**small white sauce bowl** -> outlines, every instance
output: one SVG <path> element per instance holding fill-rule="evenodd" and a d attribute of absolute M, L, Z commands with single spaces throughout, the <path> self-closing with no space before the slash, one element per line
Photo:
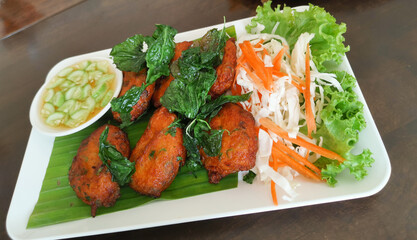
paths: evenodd
<path fill-rule="evenodd" d="M 81 55 L 65 59 L 56 64 L 48 73 L 45 82 L 38 91 L 33 100 L 30 109 L 30 121 L 32 126 L 38 131 L 46 135 L 58 137 L 68 135 L 79 131 L 87 127 L 98 120 L 101 117 L 109 110 L 111 106 L 110 102 L 99 112 L 94 116 L 84 123 L 74 128 L 64 127 L 66 128 L 58 127 L 54 127 L 47 125 L 41 115 L 42 99 L 46 87 L 51 80 L 63 69 L 74 65 L 85 60 L 98 61 L 109 61 L 109 66 L 115 74 L 116 87 L 114 93 L 113 98 L 117 97 L 121 90 L 123 79 L 123 75 L 121 71 L 117 69 L 112 60 L 103 51 L 99 51 L 99 52 Z"/>

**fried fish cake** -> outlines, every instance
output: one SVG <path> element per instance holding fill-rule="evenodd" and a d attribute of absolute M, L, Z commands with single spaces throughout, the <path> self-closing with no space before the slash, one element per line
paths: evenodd
<path fill-rule="evenodd" d="M 148 123 L 148 126 L 133 150 L 129 161 L 133 162 L 137 160 L 143 153 L 146 147 L 150 142 L 157 134 L 163 130 L 168 128 L 171 123 L 177 118 L 175 114 L 169 113 L 168 109 L 164 107 L 159 107 L 153 114 Z"/>
<path fill-rule="evenodd" d="M 224 50 L 224 54 L 222 62 L 216 69 L 217 78 L 215 82 L 210 89 L 209 94 L 212 98 L 216 98 L 224 93 L 231 88 L 235 75 L 235 70 L 237 62 L 236 53 L 235 38 L 231 38 L 226 41 L 226 44 Z"/>
<path fill-rule="evenodd" d="M 166 90 L 174 79 L 174 78 L 171 74 L 167 77 L 162 78 L 158 80 L 157 80 L 155 93 L 154 94 L 152 98 L 153 103 L 155 107 L 159 107 L 161 106 L 160 99 L 164 94 Z M 175 61 L 181 56 L 182 52 L 188 49 L 189 49 L 193 42 L 191 41 L 183 41 L 185 42 L 176 43 L 174 56 L 171 61 L 171 63 Z"/>
<path fill-rule="evenodd" d="M 132 107 L 132 111 L 130 112 L 131 116 L 131 121 L 134 121 L 145 112 L 148 108 L 153 95 L 155 90 L 155 83 L 145 88 L 140 97 L 139 101 Z M 123 72 L 123 83 L 121 91 L 118 97 L 122 96 L 129 90 L 135 86 L 141 86 L 146 83 L 146 69 L 142 69 L 139 73 L 131 72 Z M 122 121 L 119 113 L 112 111 L 114 119 L 120 122 Z"/>
<path fill-rule="evenodd" d="M 255 166 L 256 159 L 256 155 L 258 148 L 258 144 L 257 131 L 255 125 L 255 121 L 251 113 L 248 112 L 238 105 L 233 103 L 226 103 L 219 112 L 210 122 L 210 127 L 213 129 L 225 129 L 222 138 L 221 152 L 219 156 L 211 157 L 204 153 L 203 149 L 200 150 L 203 166 L 208 170 L 209 182 L 212 183 L 218 183 L 224 177 L 234 172 L 248 170 Z"/>
<path fill-rule="evenodd" d="M 176 176 L 181 165 L 183 165 L 186 155 L 186 150 L 183 144 L 183 136 L 182 129 L 178 128 L 171 132 L 168 127 L 176 118 L 175 114 L 169 113 L 166 108 L 160 107 L 151 118 L 147 128 L 141 138 L 138 142 L 134 150 L 130 160 L 135 162 L 136 171 L 132 176 L 130 187 L 141 194 L 155 197 L 159 197 L 162 192 L 170 185 Z"/>
<path fill-rule="evenodd" d="M 99 139 L 106 126 L 110 127 L 107 140 L 110 144 L 114 145 L 119 152 L 125 157 L 129 157 L 130 151 L 129 141 L 126 134 L 118 127 L 111 125 L 103 125 L 94 131 L 90 136 L 83 140 L 73 161 L 69 171 L 69 181 L 71 186 L 81 200 L 91 206 L 91 214 L 94 218 L 97 208 L 102 206 L 109 207 L 113 205 L 119 197 L 120 189 L 119 185 L 115 182 L 112 181 L 112 176 L 98 155 L 99 151 Z"/>

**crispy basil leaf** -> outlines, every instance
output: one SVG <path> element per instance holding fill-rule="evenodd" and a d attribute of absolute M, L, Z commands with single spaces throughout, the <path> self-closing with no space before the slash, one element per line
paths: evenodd
<path fill-rule="evenodd" d="M 139 87 L 136 86 L 127 91 L 122 97 L 111 100 L 112 110 L 120 113 L 122 120 L 122 127 L 128 126 L 130 122 L 130 113 L 133 107 L 139 100 L 144 89 L 156 81 L 161 75 L 168 76 L 169 74 L 169 64 L 174 54 L 175 44 L 173 39 L 177 32 L 177 30 L 167 25 L 156 25 L 157 28 L 152 36 L 143 37 L 142 35 L 137 35 L 114 47 L 112 51 L 117 58 L 114 58 L 114 63 L 123 66 L 123 71 L 130 71 L 139 72 L 145 65 L 148 67 L 146 83 Z M 144 41 L 148 46 L 146 53 L 143 53 L 142 48 Z M 139 59 L 141 59 L 140 65 L 139 67 Z M 133 64 L 135 68 L 131 67 Z"/>
<path fill-rule="evenodd" d="M 243 177 L 243 181 L 248 182 L 246 183 L 252 184 L 256 176 L 256 173 L 252 172 L 254 171 L 249 170 L 249 172 Z"/>
<path fill-rule="evenodd" d="M 181 120 L 182 119 L 178 118 L 176 119 L 168 126 L 168 130 L 166 131 L 165 135 L 169 134 L 174 137 L 175 137 L 176 133 L 176 129 L 179 128 L 183 128 L 183 123 L 182 125 Z"/>
<path fill-rule="evenodd" d="M 107 138 L 109 129 L 107 126 L 101 134 L 99 140 L 99 157 L 109 170 L 112 175 L 112 181 L 116 181 L 121 187 L 131 181 L 131 177 L 135 171 L 135 163 L 130 161 L 125 157 L 112 145 L 108 143 Z"/>
<path fill-rule="evenodd" d="M 116 98 L 114 98 L 111 102 L 111 104 L 112 110 L 121 113 L 130 113 L 132 109 L 132 108 L 139 100 L 143 91 L 147 86 L 144 83 L 143 85 L 139 87 L 137 86 L 133 87 L 126 92 L 123 96 Z"/>
<path fill-rule="evenodd" d="M 127 39 L 123 42 L 114 46 L 109 54 L 113 57 L 113 60 L 118 69 L 122 71 L 127 71 L 138 72 L 146 66 L 146 62 L 145 57 L 146 55 L 146 51 L 144 51 L 144 44 L 149 45 L 155 40 L 151 37 L 146 37 L 139 34 L 134 36 Z"/>
<path fill-rule="evenodd" d="M 155 40 L 149 48 L 146 54 L 146 64 L 148 68 L 146 83 L 151 84 L 155 82 L 159 77 L 164 76 L 168 76 L 170 73 L 169 68 L 169 64 L 171 60 L 174 55 L 175 46 L 174 37 L 177 32 L 177 30 L 167 25 L 156 25 L 157 28 L 152 36 Z"/>
<path fill-rule="evenodd" d="M 161 100 L 162 105 L 172 111 L 178 112 L 190 119 L 196 118 L 200 108 L 211 98 L 208 95 L 209 90 L 216 80 L 216 72 L 215 68 L 222 60 L 226 38 L 224 28 L 221 32 L 216 29 L 212 29 L 200 40 L 196 41 L 190 49 L 184 51 L 179 59 L 171 66 L 171 70 L 175 78 L 167 89 Z"/>
<path fill-rule="evenodd" d="M 253 92 L 250 92 L 239 96 L 231 95 L 226 95 L 224 94 L 214 100 L 211 101 L 201 107 L 200 112 L 198 117 L 202 119 L 209 117 L 209 120 L 215 116 L 220 111 L 222 106 L 226 103 L 235 103 L 243 101 L 247 101 L 250 97 L 252 93 Z"/>
<path fill-rule="evenodd" d="M 186 133 L 184 134 L 183 135 L 183 144 L 187 151 L 187 159 L 185 163 L 186 166 L 193 172 L 201 168 L 202 164 L 201 162 L 200 155 L 198 147 L 198 143 L 196 139 Z"/>
<path fill-rule="evenodd" d="M 227 38 L 225 33 L 226 32 L 224 27 L 220 32 L 216 29 L 209 30 L 202 38 L 198 40 L 193 43 L 192 47 L 200 47 L 202 54 L 202 63 L 209 63 L 216 67 L 221 64 L 223 57 L 224 53 L 224 49 Z"/>

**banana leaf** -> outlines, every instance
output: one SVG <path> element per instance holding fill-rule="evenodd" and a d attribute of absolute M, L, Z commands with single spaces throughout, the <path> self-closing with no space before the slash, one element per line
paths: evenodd
<path fill-rule="evenodd" d="M 80 145 L 82 140 L 89 136 L 95 129 L 109 121 L 109 115 L 85 129 L 72 135 L 56 138 L 54 143 L 52 152 L 37 203 L 28 221 L 27 228 L 34 228 L 72 221 L 91 217 L 91 207 L 78 199 L 75 193 L 69 184 L 68 175 L 68 171 Z M 178 199 L 211 192 L 233 188 L 237 187 L 237 174 L 230 175 L 222 180 L 221 183 L 216 185 L 208 183 L 207 171 L 203 168 L 191 173 L 186 167 L 182 167 L 170 187 L 162 193 L 160 199 Z M 158 199 L 141 195 L 133 190 L 129 186 L 121 187 L 120 197 L 114 206 L 108 208 L 102 207 L 97 210 L 97 215 L 106 214 L 139 206 Z M 145 130 L 150 117 L 152 113 L 148 113 L 140 120 L 126 129 L 125 130 L 128 135 L 132 149 Z"/>
<path fill-rule="evenodd" d="M 68 172 L 72 162 L 82 141 L 86 138 L 96 129 L 100 126 L 109 122 L 114 124 L 110 112 L 98 121 L 82 131 L 66 136 L 55 138 L 53 148 L 38 200 L 30 217 L 27 226 L 28 229 L 35 228 L 88 218 L 91 217 L 91 207 L 78 199 L 75 193 L 69 184 L 68 176 Z M 170 200 L 183 198 L 227 189 L 236 188 L 238 183 L 238 174 L 232 174 L 222 179 L 219 184 L 210 184 L 208 181 L 207 171 L 203 168 L 193 172 L 185 167 L 181 167 L 180 170 L 172 184 L 162 193 L 160 199 Z M 123 186 L 120 191 L 120 197 L 114 206 L 106 208 L 102 207 L 97 210 L 97 215 L 107 214 L 136 207 L 159 199 L 141 195 L 133 190 L 128 186 Z M 125 129 L 129 139 L 132 150 L 145 130 L 153 110 L 151 110 L 135 123 Z M 231 26 L 226 29 L 227 34 L 231 37 L 236 37 L 235 27 Z"/>

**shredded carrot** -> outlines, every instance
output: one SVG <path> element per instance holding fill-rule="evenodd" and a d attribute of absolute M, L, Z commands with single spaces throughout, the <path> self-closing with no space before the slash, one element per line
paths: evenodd
<path fill-rule="evenodd" d="M 277 169 L 283 167 L 287 166 L 289 165 L 283 162 L 278 162 L 276 163 Z M 273 162 L 270 161 L 269 164 L 269 166 L 273 168 Z"/>
<path fill-rule="evenodd" d="M 246 72 L 257 86 L 260 89 L 264 89 L 264 87 L 261 81 L 258 77 L 254 75 L 252 71 L 245 65 L 243 64 L 239 64 L 240 67 L 244 68 L 244 69 Z"/>
<path fill-rule="evenodd" d="M 304 86 L 294 81 L 290 81 L 290 83 L 294 86 L 301 92 L 305 91 L 303 89 Z"/>
<path fill-rule="evenodd" d="M 321 178 L 314 173 L 310 170 L 292 158 L 276 147 L 272 147 L 272 157 L 279 160 L 284 162 L 290 166 L 293 169 L 306 177 L 316 180 L 321 181 Z"/>
<path fill-rule="evenodd" d="M 298 77 L 294 75 L 292 75 L 290 76 L 294 79 L 292 80 L 295 80 L 299 83 L 305 85 L 305 81 Z"/>
<path fill-rule="evenodd" d="M 283 143 L 279 141 L 273 143 L 273 147 L 277 148 L 289 155 L 291 157 L 303 164 L 307 167 L 314 171 L 316 173 L 320 175 L 321 173 L 320 169 L 318 168 L 310 162 L 305 158 L 301 156 L 296 152 L 288 147 Z"/>
<path fill-rule="evenodd" d="M 246 62 L 252 67 L 256 75 L 262 80 L 267 79 L 267 74 L 265 70 L 265 66 L 264 63 L 259 57 L 256 53 L 253 47 L 250 43 L 249 41 L 244 41 L 243 43 L 239 45 L 242 51 L 242 55 L 244 53 Z M 270 85 L 266 84 L 266 86 L 264 83 L 266 89 L 270 90 Z"/>
<path fill-rule="evenodd" d="M 275 57 L 273 60 L 274 69 L 278 71 L 280 71 L 281 66 L 281 62 L 283 55 L 285 51 L 285 48 L 282 48 L 279 52 Z"/>
<path fill-rule="evenodd" d="M 272 179 L 271 181 L 271 193 L 274 205 L 278 205 L 277 195 L 276 192 L 275 183 Z M 277 171 L 278 167 L 278 163 L 276 158 L 273 158 L 273 164 L 272 169 L 273 167 L 274 171 Z"/>
<path fill-rule="evenodd" d="M 257 48 L 261 47 L 262 43 L 263 45 L 264 39 L 261 39 L 255 46 L 255 48 Z"/>
<path fill-rule="evenodd" d="M 311 151 L 319 154 L 330 159 L 334 159 L 340 161 L 338 162 L 343 162 L 345 159 L 336 153 L 324 148 L 311 143 L 303 139 L 298 136 L 295 138 L 291 138 L 289 137 L 287 132 L 286 132 L 277 125 L 271 120 L 268 118 L 263 117 L 265 118 L 260 118 L 259 121 L 262 126 L 278 135 L 280 137 L 291 142 L 307 149 Z"/>
<path fill-rule="evenodd" d="M 316 126 L 314 114 L 312 108 L 311 99 L 310 84 L 311 86 L 310 66 L 310 51 L 309 44 L 307 44 L 306 55 L 305 69 L 305 73 L 306 77 L 305 76 L 306 88 L 304 92 L 305 102 L 306 119 L 308 132 L 308 137 L 312 138 L 311 137 L 311 133 L 316 130 Z"/>

